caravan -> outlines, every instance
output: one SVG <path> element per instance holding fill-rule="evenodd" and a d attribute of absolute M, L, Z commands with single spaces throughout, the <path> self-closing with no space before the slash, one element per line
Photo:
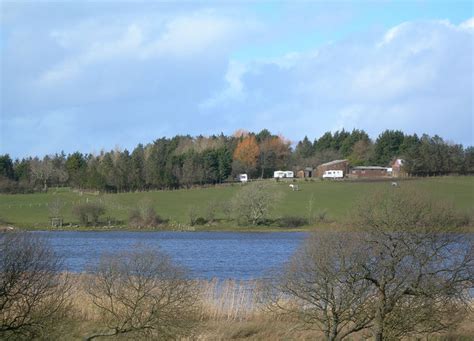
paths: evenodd
<path fill-rule="evenodd" d="M 342 170 L 328 170 L 326 171 L 325 171 L 322 177 L 324 178 L 322 179 L 341 179 L 345 176 L 344 175 Z"/>
<path fill-rule="evenodd" d="M 283 171 L 279 170 L 274 172 L 274 176 L 272 176 L 276 179 L 287 178 L 294 178 L 294 172 L 292 171 Z"/>

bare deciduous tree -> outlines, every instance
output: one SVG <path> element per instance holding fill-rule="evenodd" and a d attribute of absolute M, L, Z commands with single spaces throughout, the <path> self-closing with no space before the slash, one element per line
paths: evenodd
<path fill-rule="evenodd" d="M 455 229 L 461 220 L 453 209 L 443 204 L 436 203 L 421 195 L 410 190 L 395 189 L 388 192 L 379 193 L 365 201 L 354 216 L 356 223 L 361 232 L 361 250 L 366 257 L 357 270 L 364 280 L 370 283 L 373 291 L 373 311 L 374 317 L 372 329 L 376 340 L 381 340 L 392 333 L 396 338 L 418 332 L 432 332 L 444 330 L 459 321 L 460 314 L 452 314 L 453 309 L 460 313 L 468 308 L 469 296 L 469 289 L 474 287 L 474 253 L 472 237 L 460 233 Z"/>
<path fill-rule="evenodd" d="M 443 204 L 439 204 L 408 190 L 394 189 L 365 199 L 354 215 L 356 231 L 336 234 L 319 233 L 311 237 L 295 255 L 285 269 L 272 294 L 273 302 L 280 310 L 292 313 L 308 326 L 313 326 L 323 331 L 328 340 L 340 339 L 355 331 L 367 328 L 371 330 L 376 340 L 391 339 L 443 331 L 456 326 L 465 316 L 472 301 L 470 291 L 474 286 L 474 247 L 472 236 L 458 232 L 461 220 L 453 209 Z"/>
<path fill-rule="evenodd" d="M 35 158 L 30 161 L 30 166 L 31 176 L 32 180 L 37 181 L 41 183 L 43 187 L 43 191 L 47 191 L 48 187 L 48 183 L 53 175 L 55 170 L 52 163 L 51 159 L 47 156 L 42 160 Z"/>
<path fill-rule="evenodd" d="M 0 338 L 30 338 L 39 336 L 52 330 L 53 325 L 57 325 L 69 306 L 69 291 L 70 287 L 68 275 L 63 272 L 63 263 L 61 258 L 56 254 L 45 240 L 30 233 L 7 233 L 0 235 Z"/>
<path fill-rule="evenodd" d="M 350 234 L 340 234 L 328 232 L 322 232 L 312 234 L 295 254 L 285 267 L 282 273 L 277 276 L 277 281 L 270 285 L 270 309 L 278 313 L 288 314 L 302 322 L 302 328 L 317 329 L 323 332 L 327 340 L 340 340 L 349 335 L 365 328 L 371 323 L 372 319 L 369 308 L 370 300 L 370 286 L 357 275 L 358 265 L 362 256 L 358 249 L 357 237 Z"/>
<path fill-rule="evenodd" d="M 233 199 L 232 204 L 235 216 L 238 221 L 245 224 L 257 225 L 265 220 L 268 216 L 269 211 L 279 198 L 277 194 L 271 191 L 270 185 L 260 182 L 246 184 L 236 195 Z"/>
<path fill-rule="evenodd" d="M 137 335 L 155 337 L 162 339 L 173 339 L 190 331 L 196 320 L 197 291 L 193 282 L 186 278 L 184 270 L 173 264 L 169 258 L 161 252 L 144 249 L 135 250 L 118 254 L 107 254 L 102 257 L 98 265 L 92 268 L 90 281 L 86 284 L 86 290 L 103 318 L 103 322 L 106 328 L 104 331 L 95 333 L 86 339 L 90 340 L 102 336 L 111 336 L 129 333 Z"/>

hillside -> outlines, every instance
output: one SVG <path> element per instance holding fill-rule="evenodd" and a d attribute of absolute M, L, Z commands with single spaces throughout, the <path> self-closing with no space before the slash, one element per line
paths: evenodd
<path fill-rule="evenodd" d="M 0 218 L 2 222 L 18 227 L 36 229 L 49 227 L 50 205 L 54 202 L 62 203 L 61 213 L 66 224 L 76 224 L 77 220 L 72 213 L 72 206 L 81 202 L 99 202 L 105 204 L 106 212 L 101 220 L 111 220 L 113 225 L 126 225 L 130 211 L 144 204 L 153 206 L 159 215 L 177 224 L 189 224 L 190 214 L 206 217 L 207 215 L 214 214 L 218 222 L 212 226 L 204 226 L 199 229 L 217 228 L 222 229 L 233 229 L 225 219 L 228 203 L 241 187 L 238 183 L 233 185 L 222 185 L 206 188 L 183 189 L 170 191 L 156 191 L 112 194 L 84 193 L 73 191 L 68 188 L 51 189 L 46 193 L 9 195 L 0 195 Z M 299 191 L 292 191 L 287 182 L 276 183 L 270 188 L 280 198 L 271 213 L 272 217 L 294 216 L 307 217 L 310 209 L 317 215 L 321 214 L 325 217 L 323 225 L 332 222 L 341 222 L 350 217 L 350 213 L 355 204 L 359 203 L 372 192 L 390 186 L 390 182 L 342 182 L 320 181 L 299 181 Z M 451 203 L 459 210 L 466 213 L 474 212 L 474 177 L 438 177 L 403 181 L 399 186 L 410 187 L 429 194 L 434 200 L 442 200 Z"/>

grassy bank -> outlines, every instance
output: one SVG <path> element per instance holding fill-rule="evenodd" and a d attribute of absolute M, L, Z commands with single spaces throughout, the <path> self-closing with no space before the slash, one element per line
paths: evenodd
<path fill-rule="evenodd" d="M 77 225 L 77 218 L 72 215 L 72 207 L 78 203 L 99 202 L 106 206 L 106 213 L 102 220 L 112 221 L 112 228 L 120 227 L 126 228 L 129 212 L 142 203 L 151 204 L 159 215 L 169 220 L 171 229 L 185 227 L 189 224 L 191 210 L 199 216 L 205 217 L 212 209 L 215 213 L 216 223 L 206 226 L 194 226 L 195 230 L 251 230 L 256 231 L 283 230 L 277 227 L 242 228 L 228 222 L 225 206 L 242 186 L 238 184 L 233 185 L 223 185 L 206 188 L 185 189 L 170 191 L 158 191 L 110 194 L 90 193 L 70 190 L 66 188 L 52 189 L 45 193 L 10 195 L 0 195 L 0 220 L 6 224 L 29 229 L 43 229 L 49 227 L 50 208 L 51 202 L 58 201 L 63 205 L 61 210 L 65 223 Z M 292 191 L 288 183 L 283 181 L 275 184 L 271 190 L 281 198 L 271 213 L 272 217 L 294 216 L 307 217 L 311 209 L 314 214 L 323 214 L 325 219 L 317 225 L 322 227 L 348 219 L 355 204 L 362 202 L 372 193 L 382 188 L 390 188 L 391 182 L 343 182 L 314 180 L 316 181 L 299 181 L 299 191 Z M 450 202 L 461 212 L 469 213 L 474 211 L 474 177 L 438 177 L 400 181 L 400 186 L 414 188 L 418 191 L 426 193 L 434 199 Z"/>

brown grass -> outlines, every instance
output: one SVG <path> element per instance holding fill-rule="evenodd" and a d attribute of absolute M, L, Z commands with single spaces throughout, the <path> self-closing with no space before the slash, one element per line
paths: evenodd
<path fill-rule="evenodd" d="M 219 280 L 215 279 L 210 281 L 200 280 L 195 282 L 201 292 L 199 320 L 199 325 L 191 337 L 185 340 L 318 340 L 323 339 L 323 335 L 317 331 L 300 329 L 296 321 L 278 318 L 264 309 L 261 303 L 259 285 L 256 281 Z M 74 275 L 73 281 L 72 296 L 73 300 L 70 320 L 67 327 L 61 329 L 61 339 L 76 340 L 81 340 L 92 331 L 100 329 L 100 314 L 84 290 L 82 285 L 90 278 L 87 274 Z M 439 335 L 424 336 L 418 339 L 427 340 L 471 340 L 474 333 L 474 311 L 465 322 L 455 330 Z M 367 340 L 371 335 L 367 332 L 351 335 L 347 340 Z M 133 339 L 125 335 L 114 339 L 124 340 Z M 107 340 L 107 338 L 100 338 L 97 340 Z"/>

